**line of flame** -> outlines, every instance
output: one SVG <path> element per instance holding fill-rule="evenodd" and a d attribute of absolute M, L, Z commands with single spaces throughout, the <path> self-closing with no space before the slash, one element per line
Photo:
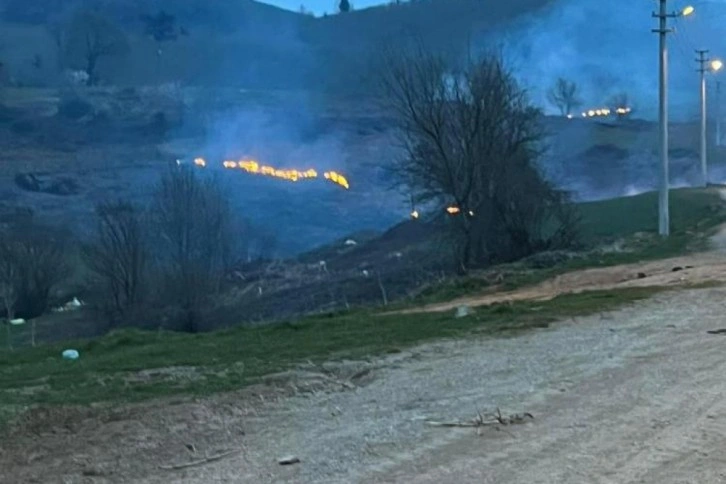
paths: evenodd
<path fill-rule="evenodd" d="M 248 173 L 273 177 L 295 182 L 306 179 L 313 179 L 319 177 L 318 172 L 312 168 L 304 171 L 289 169 L 280 169 L 267 165 L 261 165 L 257 161 L 250 159 L 243 159 L 238 161 L 226 160 L 221 165 L 227 169 L 240 169 Z M 346 189 L 350 188 L 349 182 L 345 176 L 335 171 L 328 171 L 323 173 L 324 178 Z M 197 166 L 202 167 L 207 167 L 207 161 L 203 158 L 195 158 L 193 163 Z"/>

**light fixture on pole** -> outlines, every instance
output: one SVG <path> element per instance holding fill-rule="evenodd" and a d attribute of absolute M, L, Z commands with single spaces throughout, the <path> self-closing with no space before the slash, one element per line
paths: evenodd
<path fill-rule="evenodd" d="M 679 13 L 667 13 L 667 0 L 659 0 L 659 11 L 651 15 L 659 20 L 659 27 L 652 32 L 659 34 L 659 122 L 661 169 L 659 188 L 659 222 L 658 227 L 660 236 L 668 236 L 670 232 L 669 203 L 669 168 L 668 151 L 669 147 L 668 138 L 668 114 L 667 95 L 668 67 L 667 34 L 672 31 L 667 27 L 667 19 L 694 14 L 695 8 L 691 6 L 687 6 Z"/>
<path fill-rule="evenodd" d="M 700 74 L 700 111 L 701 115 L 700 138 L 700 158 L 701 178 L 702 186 L 706 187 L 708 183 L 707 139 L 707 129 L 706 76 L 706 72 L 717 72 L 723 68 L 723 62 L 717 59 L 709 59 L 707 56 L 709 50 L 695 50 L 699 57 L 695 60 L 700 64 L 697 70 Z"/>

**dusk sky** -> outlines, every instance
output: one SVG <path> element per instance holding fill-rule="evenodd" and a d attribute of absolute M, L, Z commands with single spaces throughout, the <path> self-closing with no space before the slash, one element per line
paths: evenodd
<path fill-rule="evenodd" d="M 325 12 L 331 13 L 337 10 L 338 0 L 261 0 L 267 3 L 291 10 L 299 10 L 301 5 L 304 5 L 307 10 L 311 10 L 316 14 L 321 14 Z M 363 8 L 379 4 L 385 3 L 385 0 L 351 0 L 351 2 L 355 8 Z"/>

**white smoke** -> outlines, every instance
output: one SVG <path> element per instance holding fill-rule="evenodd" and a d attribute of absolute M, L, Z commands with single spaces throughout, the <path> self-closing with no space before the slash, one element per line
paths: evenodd
<path fill-rule="evenodd" d="M 626 92 L 634 101 L 638 116 L 646 119 L 656 117 L 658 102 L 658 35 L 651 31 L 657 27 L 657 20 L 650 15 L 658 6 L 657 1 L 629 0 L 560 0 L 544 11 L 520 19 L 513 24 L 503 25 L 499 31 L 487 32 L 480 45 L 501 45 L 504 54 L 536 103 L 546 107 L 546 91 L 559 76 L 578 82 L 585 106 L 599 106 L 617 93 Z M 726 1 L 700 2 L 696 3 L 696 13 L 691 16 L 669 20 L 669 26 L 676 30 L 668 36 L 669 48 L 669 80 L 671 116 L 673 120 L 691 119 L 698 111 L 698 80 L 694 49 L 710 49 L 712 57 L 726 56 L 726 40 L 720 28 L 726 19 Z M 673 11 L 678 11 L 689 4 L 671 0 L 668 8 Z"/>

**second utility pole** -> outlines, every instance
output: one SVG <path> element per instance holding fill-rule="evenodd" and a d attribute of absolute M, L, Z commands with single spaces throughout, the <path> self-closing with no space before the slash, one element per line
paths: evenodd
<path fill-rule="evenodd" d="M 695 50 L 699 57 L 696 60 L 699 64 L 698 72 L 700 73 L 700 110 L 701 116 L 700 139 L 700 152 L 701 174 L 702 184 L 704 187 L 708 185 L 707 149 L 707 124 L 706 101 L 706 81 L 707 63 L 711 60 L 706 57 L 708 50 Z"/>
<path fill-rule="evenodd" d="M 676 15 L 667 13 L 667 0 L 659 0 L 659 12 L 652 15 L 659 20 L 659 28 L 652 31 L 659 34 L 659 116 L 660 146 L 661 168 L 659 194 L 659 235 L 668 236 L 670 231 L 669 212 L 669 178 L 668 141 L 667 76 L 668 61 L 667 46 L 667 35 L 670 31 L 667 27 L 667 19 Z"/>
<path fill-rule="evenodd" d="M 720 81 L 717 81 L 716 86 L 716 99 L 715 106 L 716 114 L 715 112 L 716 120 L 716 146 L 721 147 L 721 121 L 720 116 L 721 118 L 720 105 L 720 95 L 721 85 Z"/>

